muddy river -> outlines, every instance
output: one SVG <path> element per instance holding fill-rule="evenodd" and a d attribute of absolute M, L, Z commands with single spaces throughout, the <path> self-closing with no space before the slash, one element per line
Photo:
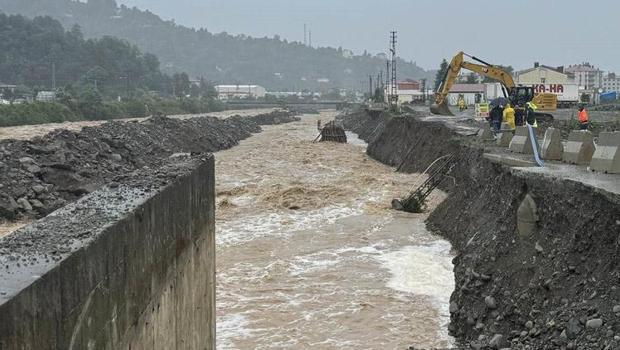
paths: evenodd
<path fill-rule="evenodd" d="M 350 144 L 312 143 L 317 134 L 316 121 L 332 119 L 336 112 L 326 112 L 319 116 L 304 116 L 301 122 L 263 128 L 264 132 L 249 138 L 233 149 L 216 153 L 217 189 L 217 349 L 405 349 L 412 345 L 419 347 L 449 347 L 453 341 L 447 333 L 449 297 L 454 287 L 451 247 L 449 243 L 428 232 L 424 224 L 425 215 L 400 213 L 390 209 L 390 199 L 401 196 L 422 180 L 420 175 L 401 174 L 365 156 L 365 143 L 350 134 Z M 432 193 L 430 208 L 443 200 L 443 193 Z"/>

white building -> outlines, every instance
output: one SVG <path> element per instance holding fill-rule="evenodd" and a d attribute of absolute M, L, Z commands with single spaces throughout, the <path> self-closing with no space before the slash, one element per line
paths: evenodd
<path fill-rule="evenodd" d="M 605 92 L 612 92 L 610 91 L 620 92 L 620 76 L 616 76 L 616 74 L 614 73 L 609 73 L 603 78 L 602 87 Z"/>
<path fill-rule="evenodd" d="M 218 100 L 239 99 L 265 98 L 266 93 L 266 89 L 260 86 L 256 85 L 218 85 L 214 87 L 218 93 Z"/>
<path fill-rule="evenodd" d="M 467 105 L 473 105 L 479 101 L 484 101 L 486 98 L 486 94 L 487 88 L 485 84 L 454 84 L 450 90 L 448 97 L 448 103 L 451 105 L 457 105 L 458 103 L 459 96 L 463 96 Z"/>
<path fill-rule="evenodd" d="M 52 91 L 39 91 L 36 96 L 35 100 L 38 102 L 52 102 L 56 101 L 56 92 Z"/>
<path fill-rule="evenodd" d="M 420 88 L 420 84 L 418 81 L 407 79 L 408 80 L 398 82 L 397 85 L 398 103 L 411 103 L 415 101 L 419 101 L 423 100 L 424 96 L 423 92 Z"/>
<path fill-rule="evenodd" d="M 515 83 L 519 85 L 556 84 L 564 84 L 573 83 L 572 77 L 565 73 L 563 67 L 552 67 L 535 63 L 533 68 L 532 68 L 514 73 Z"/>
<path fill-rule="evenodd" d="M 599 69 L 595 67 L 588 63 L 582 63 L 584 64 L 572 65 L 565 69 L 565 72 L 570 75 L 574 76 L 574 82 L 584 89 L 589 90 L 593 90 L 602 87 L 603 76 L 603 72 Z"/>

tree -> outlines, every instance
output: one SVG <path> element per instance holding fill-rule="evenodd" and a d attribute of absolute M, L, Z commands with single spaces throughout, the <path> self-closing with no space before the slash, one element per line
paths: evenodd
<path fill-rule="evenodd" d="M 446 59 L 443 59 L 440 65 L 440 67 L 435 77 L 435 79 L 434 90 L 437 91 L 442 83 L 444 79 L 448 69 L 449 65 Z"/>
<path fill-rule="evenodd" d="M 99 66 L 95 66 L 86 72 L 82 78 L 85 83 L 89 83 L 93 85 L 98 91 L 101 87 L 107 80 L 110 76 L 109 72 L 104 68 Z"/>
<path fill-rule="evenodd" d="M 466 77 L 466 83 L 471 84 L 477 84 L 479 81 L 478 77 L 476 73 L 470 72 Z"/>
<path fill-rule="evenodd" d="M 81 115 L 82 115 L 87 119 L 95 120 L 104 117 L 104 112 L 103 99 L 97 90 L 93 89 L 88 89 L 80 94 L 79 98 L 78 107 Z"/>
<path fill-rule="evenodd" d="M 79 41 L 83 41 L 84 37 L 83 36 L 82 28 L 78 24 L 74 24 L 69 32 L 71 36 L 75 39 Z"/>
<path fill-rule="evenodd" d="M 206 97 L 212 99 L 217 98 L 218 94 L 217 91 L 213 85 L 205 80 L 205 79 L 201 77 L 200 84 L 200 88 L 202 93 L 202 97 Z"/>
<path fill-rule="evenodd" d="M 190 94 L 190 84 L 189 76 L 185 73 L 177 73 L 173 75 L 172 83 L 173 85 L 173 94 L 177 97 L 184 97 Z"/>

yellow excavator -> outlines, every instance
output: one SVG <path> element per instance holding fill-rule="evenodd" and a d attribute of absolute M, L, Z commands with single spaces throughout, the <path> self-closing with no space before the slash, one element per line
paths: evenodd
<path fill-rule="evenodd" d="M 493 65 L 473 56 L 468 55 L 463 52 L 459 52 L 453 58 L 435 95 L 435 102 L 430 109 L 432 114 L 441 115 L 453 115 L 448 106 L 448 95 L 459 74 L 462 69 L 467 69 L 480 75 L 497 81 L 501 83 L 503 90 L 504 97 L 508 100 L 515 109 L 516 113 L 520 113 L 525 114 L 524 109 L 527 102 L 533 102 L 538 108 L 535 112 L 536 119 L 546 121 L 553 120 L 553 116 L 549 113 L 557 111 L 557 96 L 550 93 L 534 93 L 533 87 L 527 86 L 517 86 L 514 81 L 510 73 L 497 66 Z M 464 55 L 479 63 L 478 64 L 465 61 Z"/>

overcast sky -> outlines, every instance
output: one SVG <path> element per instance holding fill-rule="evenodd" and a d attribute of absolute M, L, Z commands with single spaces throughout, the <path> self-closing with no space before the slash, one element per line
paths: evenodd
<path fill-rule="evenodd" d="M 436 68 L 442 58 L 449 58 L 459 49 L 495 64 L 512 65 L 517 69 L 528 68 L 536 61 L 553 66 L 566 65 L 588 61 L 604 70 L 620 72 L 620 0 L 467 0 L 249 0 L 116 0 L 122 4 L 148 9 L 166 19 L 175 19 L 176 23 L 194 27 L 203 27 L 212 32 L 226 32 L 260 37 L 278 35 L 291 41 L 303 41 L 303 26 L 305 22 L 312 31 L 314 45 L 349 48 L 360 54 L 365 48 L 371 53 L 386 52 L 389 30 L 396 29 L 399 34 L 398 54 L 405 59 L 415 61 L 424 68 Z"/>

